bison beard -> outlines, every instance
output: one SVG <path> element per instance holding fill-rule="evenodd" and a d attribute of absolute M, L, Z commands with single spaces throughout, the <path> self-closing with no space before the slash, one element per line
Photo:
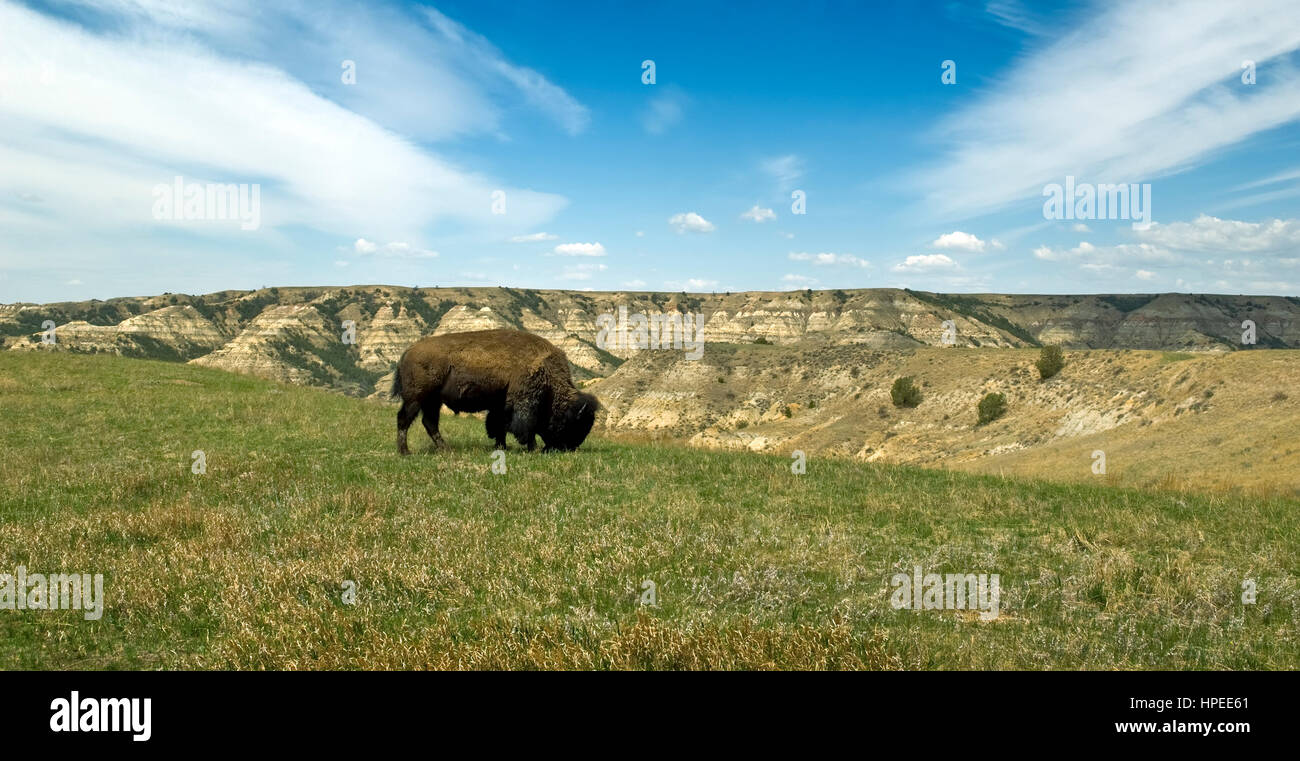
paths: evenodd
<path fill-rule="evenodd" d="M 523 331 L 500 329 L 426 337 L 415 343 L 403 354 L 394 377 L 392 395 L 402 400 L 397 416 L 397 445 L 400 454 L 408 454 L 407 430 L 422 413 L 424 426 L 436 447 L 445 444 L 437 428 L 443 404 L 457 413 L 487 411 L 486 431 L 499 447 L 504 448 L 506 432 L 512 433 L 525 448 L 533 450 L 536 436 L 541 436 L 547 450 L 574 450 L 582 443 L 592 428 L 599 403 L 595 396 L 578 390 L 572 382 L 565 354 L 543 338 Z"/>

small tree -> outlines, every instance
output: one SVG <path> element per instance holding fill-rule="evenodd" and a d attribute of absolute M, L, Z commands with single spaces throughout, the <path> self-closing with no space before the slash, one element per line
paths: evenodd
<path fill-rule="evenodd" d="M 1004 395 L 1000 393 L 988 393 L 978 402 L 978 425 L 984 425 L 1005 415 L 1007 407 Z"/>
<path fill-rule="evenodd" d="M 1046 380 L 1058 374 L 1065 367 L 1065 361 L 1060 347 L 1056 345 L 1046 345 L 1041 348 L 1039 358 L 1035 364 L 1042 380 Z"/>
<path fill-rule="evenodd" d="M 894 405 L 900 407 L 916 407 L 921 401 L 920 389 L 915 386 L 911 377 L 899 377 L 893 384 L 890 394 Z"/>

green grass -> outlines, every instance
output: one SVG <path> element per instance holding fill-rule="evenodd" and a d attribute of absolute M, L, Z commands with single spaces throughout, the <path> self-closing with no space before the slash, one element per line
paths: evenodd
<path fill-rule="evenodd" d="M 477 417 L 442 417 L 450 449 L 432 452 L 418 422 L 411 458 L 394 454 L 394 406 L 177 364 L 102 356 L 0 352 L 0 571 L 104 573 L 106 608 L 101 621 L 84 621 L 78 611 L 0 611 L 0 668 L 1029 668 L 1295 668 L 1300 662 L 1297 640 L 1300 501 L 1203 496 L 1045 483 L 811 457 L 805 475 L 792 475 L 788 457 L 617 443 L 596 437 L 575 454 L 528 454 L 511 447 L 504 476 L 491 473 L 492 449 Z M 889 578 L 918 564 L 935 573 L 1000 573 L 1003 614 L 987 623 L 969 612 L 893 610 Z M 658 608 L 638 604 L 644 579 L 657 584 Z M 190 473 L 190 452 L 206 452 L 207 475 Z M 1257 580 L 1258 603 L 1242 605 L 1241 583 Z M 345 579 L 358 584 L 355 605 L 340 601 Z"/>

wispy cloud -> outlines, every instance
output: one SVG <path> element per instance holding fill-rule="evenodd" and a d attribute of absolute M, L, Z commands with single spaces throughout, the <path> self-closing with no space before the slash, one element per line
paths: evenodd
<path fill-rule="evenodd" d="M 704 291 L 714 289 L 718 284 L 717 280 L 697 278 L 690 278 L 684 281 L 665 281 L 664 285 L 668 290 L 699 291 Z"/>
<path fill-rule="evenodd" d="M 554 234 L 543 232 L 524 234 L 513 236 L 509 240 L 514 243 L 541 242 L 555 240 L 558 236 Z"/>
<path fill-rule="evenodd" d="M 681 90 L 669 85 L 656 85 L 657 91 L 649 100 L 641 117 L 642 126 L 647 133 L 658 135 L 665 132 L 682 121 L 687 103 L 687 98 Z"/>
<path fill-rule="evenodd" d="M 1072 14 L 1073 24 L 1032 50 L 970 106 L 958 109 L 937 133 L 947 147 L 943 162 L 917 173 L 915 179 L 930 210 L 955 217 L 976 215 L 1041 195 L 1043 185 L 1073 174 L 1090 182 L 1141 182 L 1196 166 L 1215 151 L 1300 117 L 1300 74 L 1280 57 L 1300 48 L 1300 24 L 1290 23 L 1295 11 L 1291 0 L 1264 0 L 1244 5 L 1187 0 L 1154 4 L 1120 4 Z M 1252 85 L 1242 85 L 1238 64 L 1245 59 L 1268 65 L 1269 76 Z"/>
<path fill-rule="evenodd" d="M 561 97 L 545 80 L 507 62 L 466 29 L 432 14 L 426 24 L 350 5 L 348 25 L 327 23 L 343 10 L 293 4 L 275 10 L 259 3 L 192 3 L 182 7 L 149 0 L 91 2 L 97 11 L 120 15 L 111 32 L 90 28 L 7 3 L 0 3 L 0 26 L 5 35 L 0 64 L 9 77 L 0 106 L 7 133 L 0 151 L 0 195 L 28 194 L 46 199 L 45 212 L 25 211 L 5 221 L 37 230 L 71 224 L 84 233 L 124 234 L 151 226 L 151 188 L 181 174 L 197 182 L 260 183 L 263 229 L 302 226 L 351 238 L 363 229 L 385 240 L 419 240 L 438 224 L 526 228 L 552 217 L 567 202 L 557 195 L 517 188 L 446 160 L 389 126 L 413 121 L 376 101 L 341 106 L 359 90 L 390 93 L 404 101 L 422 103 L 421 113 L 458 114 L 420 132 L 435 137 L 499 130 L 499 114 L 489 94 L 505 87 L 573 129 L 581 123 L 580 108 Z M 320 45 L 314 66 L 327 50 L 357 57 L 359 83 L 370 70 L 375 78 L 367 88 L 342 86 L 337 69 L 299 78 L 267 48 L 307 44 Z M 427 61 L 420 73 L 396 81 L 379 78 L 380 61 L 404 57 Z M 505 191 L 509 215 L 491 214 L 491 193 Z M 210 226 L 183 228 L 197 235 L 228 235 L 230 231 Z M 498 87 L 483 87 L 483 77 L 495 78 Z M 352 29 L 346 40 L 329 30 Z"/>
<path fill-rule="evenodd" d="M 419 248 L 404 242 L 391 242 L 382 246 L 376 243 L 360 238 L 355 241 L 353 247 L 355 253 L 362 256 L 373 256 L 389 258 L 409 258 L 413 259 L 438 257 L 438 252 Z"/>
<path fill-rule="evenodd" d="M 866 268 L 871 267 L 871 263 L 854 255 L 826 252 L 820 253 L 792 252 L 787 255 L 790 260 L 810 262 L 819 265 L 845 265 Z"/>
<path fill-rule="evenodd" d="M 1001 25 L 1035 36 L 1042 36 L 1049 32 L 1050 26 L 1021 3 L 1014 0 L 993 0 L 986 4 L 985 8 L 987 13 Z"/>
<path fill-rule="evenodd" d="M 607 265 L 600 263 L 583 263 L 567 266 L 557 277 L 562 280 L 575 281 L 587 281 L 592 279 L 594 275 L 607 270 Z"/>
<path fill-rule="evenodd" d="M 760 169 L 777 183 L 779 189 L 783 192 L 791 190 L 804 174 L 804 164 L 803 159 L 796 155 L 790 154 L 766 159 L 761 162 Z"/>

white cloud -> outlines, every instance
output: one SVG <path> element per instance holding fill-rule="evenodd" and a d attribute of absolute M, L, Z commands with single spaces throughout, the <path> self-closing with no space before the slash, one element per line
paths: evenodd
<path fill-rule="evenodd" d="M 1223 254 L 1250 253 L 1287 253 L 1300 254 L 1300 219 L 1273 219 L 1256 223 L 1222 219 L 1202 214 L 1191 222 L 1153 223 L 1146 229 L 1137 231 L 1137 235 L 1145 241 L 1176 250 L 1192 252 L 1209 252 Z"/>
<path fill-rule="evenodd" d="M 1190 222 L 1154 223 L 1147 228 L 1134 231 L 1140 242 L 1101 246 L 1084 241 L 1072 248 L 1064 249 L 1040 246 L 1031 253 L 1038 260 L 1071 264 L 1093 273 L 1123 273 L 1135 264 L 1155 265 L 1153 269 L 1178 267 L 1187 276 L 1202 275 L 1217 268 L 1236 283 L 1234 289 L 1277 293 L 1280 280 L 1269 281 L 1263 277 L 1271 273 L 1276 276 L 1278 267 L 1290 267 L 1300 264 L 1300 220 L 1271 219 L 1260 222 L 1229 220 L 1203 215 Z M 1157 276 L 1152 269 L 1142 268 L 1134 276 L 1149 281 Z"/>
<path fill-rule="evenodd" d="M 1071 228 L 1072 231 L 1081 233 L 1085 233 L 1090 232 L 1089 226 L 1081 222 L 1079 222 L 1074 224 Z"/>
<path fill-rule="evenodd" d="M 814 278 L 802 275 L 794 274 L 787 274 L 782 277 L 782 281 L 788 284 L 795 285 L 807 285 L 816 284 L 818 281 Z"/>
<path fill-rule="evenodd" d="M 983 252 L 987 247 L 1002 248 L 1001 244 L 995 240 L 988 242 L 982 240 L 972 234 L 960 231 L 956 231 L 939 236 L 932 244 L 935 248 L 960 250 L 974 252 Z"/>
<path fill-rule="evenodd" d="M 668 224 L 679 234 L 687 232 L 706 233 L 716 230 L 715 225 L 693 211 L 674 215 L 668 219 Z"/>
<path fill-rule="evenodd" d="M 545 232 L 529 233 L 510 237 L 510 242 L 519 243 L 548 241 L 557 239 L 557 235 Z"/>
<path fill-rule="evenodd" d="M 1216 151 L 1300 118 L 1300 74 L 1284 57 L 1300 48 L 1300 24 L 1295 23 L 1294 0 L 1262 0 L 1244 5 L 1186 0 L 1151 4 L 1118 3 L 1073 15 L 1055 39 L 1038 41 L 1007 72 L 990 81 L 984 92 L 944 121 L 935 136 L 951 147 L 937 163 L 915 175 L 916 182 L 932 212 L 961 216 L 987 212 L 1017 201 L 1040 203 L 1043 186 L 1072 174 L 1086 182 L 1142 182 L 1197 166 Z M 1253 86 L 1241 86 L 1239 63 L 1249 58 L 1269 72 Z"/>
<path fill-rule="evenodd" d="M 751 220 L 757 223 L 776 219 L 776 215 L 773 210 L 769 208 L 764 208 L 756 205 L 740 215 L 741 218 Z"/>
<path fill-rule="evenodd" d="M 367 256 L 374 256 L 386 258 L 434 258 L 439 256 L 438 252 L 415 247 L 405 242 L 391 242 L 383 246 L 374 243 L 363 238 L 359 238 L 354 244 L 354 250 L 358 255 Z"/>
<path fill-rule="evenodd" d="M 853 255 L 832 253 L 823 253 L 791 252 L 787 257 L 793 261 L 807 261 L 819 265 L 847 265 L 867 268 L 871 266 L 870 262 Z"/>
<path fill-rule="evenodd" d="M 896 272 L 926 272 L 938 270 L 949 270 L 957 268 L 956 262 L 946 255 L 942 254 L 920 254 L 906 257 L 905 261 L 894 266 L 892 270 Z"/>
<path fill-rule="evenodd" d="M 554 253 L 561 256 L 572 256 L 601 257 L 606 255 L 606 251 L 602 244 L 598 242 L 590 243 L 568 243 L 555 246 Z"/>

